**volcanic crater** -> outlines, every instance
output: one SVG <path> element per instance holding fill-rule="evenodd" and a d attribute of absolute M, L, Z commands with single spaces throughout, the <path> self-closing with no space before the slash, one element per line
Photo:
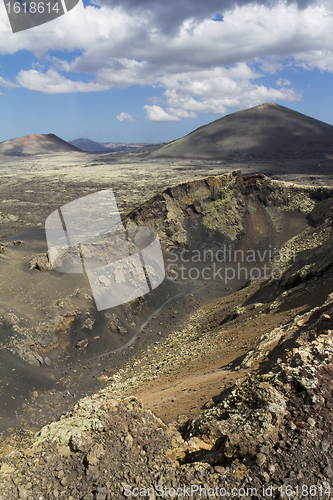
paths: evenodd
<path fill-rule="evenodd" d="M 287 280 L 290 287 L 301 279 L 295 270 L 296 251 L 291 247 L 289 253 L 283 252 L 284 245 L 305 231 L 309 238 L 327 218 L 332 208 L 333 188 L 299 186 L 269 179 L 262 174 L 243 176 L 239 170 L 228 174 L 184 183 L 168 188 L 130 212 L 123 220 L 125 227 L 149 226 L 157 230 L 164 253 L 166 279 L 159 287 L 147 295 L 132 302 L 104 311 L 96 311 L 87 277 L 79 274 L 62 274 L 52 270 L 47 254 L 45 241 L 27 240 L 3 243 L 2 278 L 5 284 L 1 309 L 2 346 L 1 355 L 6 362 L 4 366 L 2 393 L 8 407 L 7 416 L 3 421 L 4 427 L 13 426 L 18 408 L 26 399 L 27 380 L 33 380 L 33 387 L 37 392 L 65 385 L 76 387 L 75 393 L 83 394 L 86 389 L 96 388 L 96 377 L 104 363 L 121 363 L 122 357 L 166 335 L 182 323 L 189 312 L 200 305 L 208 304 L 234 292 L 252 281 L 269 277 L 273 268 L 276 278 Z M 16 377 L 8 377 L 10 365 L 16 372 Z M 33 292 L 28 295 L 23 292 L 30 288 Z M 15 401 L 11 397 L 14 390 L 16 395 Z M 69 365 L 73 375 L 67 374 Z"/>

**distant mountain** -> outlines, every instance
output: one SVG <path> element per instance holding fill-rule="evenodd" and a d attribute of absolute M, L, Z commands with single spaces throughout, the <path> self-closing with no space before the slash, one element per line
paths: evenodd
<path fill-rule="evenodd" d="M 68 142 L 70 144 L 78 148 L 83 151 L 90 152 L 105 152 L 105 147 L 100 143 L 91 140 L 86 138 L 80 138 Z"/>
<path fill-rule="evenodd" d="M 83 151 L 90 152 L 105 152 L 128 151 L 140 149 L 144 147 L 148 147 L 155 146 L 155 144 L 141 143 L 128 143 L 96 142 L 86 138 L 74 139 L 76 140 L 69 141 L 69 143 L 75 146 Z"/>
<path fill-rule="evenodd" d="M 333 154 L 333 126 L 314 119 L 285 107 L 274 103 L 266 103 L 225 116 L 213 122 L 199 128 L 182 138 L 171 142 L 152 152 L 151 157 L 194 157 L 206 159 L 224 159 L 228 160 L 249 158 L 262 159 L 275 159 L 292 157 L 303 158 L 317 158 L 326 157 Z"/>
<path fill-rule="evenodd" d="M 33 134 L 4 141 L 0 143 L 0 154 L 16 156 L 20 156 L 58 152 L 78 152 L 81 150 L 65 141 L 53 134 Z"/>

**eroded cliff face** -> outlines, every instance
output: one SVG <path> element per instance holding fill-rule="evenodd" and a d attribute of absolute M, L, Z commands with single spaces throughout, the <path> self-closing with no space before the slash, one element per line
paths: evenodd
<path fill-rule="evenodd" d="M 273 232 L 283 233 L 287 239 L 290 224 L 294 224 L 293 214 L 303 214 L 309 224 L 318 226 L 324 222 L 330 212 L 333 202 L 333 190 L 329 188 L 301 186 L 273 180 L 261 174 L 243 177 L 239 170 L 219 177 L 211 177 L 182 184 L 169 188 L 132 211 L 126 218 L 126 224 L 144 224 L 156 228 L 164 246 L 177 245 L 195 246 L 199 242 L 208 245 L 225 241 L 233 243 L 244 235 L 253 232 L 252 239 L 259 235 L 263 237 Z"/>

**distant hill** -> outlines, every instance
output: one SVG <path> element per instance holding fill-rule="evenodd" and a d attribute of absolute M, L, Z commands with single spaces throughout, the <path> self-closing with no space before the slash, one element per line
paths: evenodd
<path fill-rule="evenodd" d="M 333 126 L 314 119 L 285 107 L 274 103 L 266 103 L 225 116 L 217 120 L 199 128 L 182 138 L 171 142 L 152 152 L 151 157 L 196 157 L 206 159 L 216 158 L 229 160 L 247 158 L 255 158 L 259 159 L 298 157 L 296 158 L 322 157 L 333 154 Z"/>
<path fill-rule="evenodd" d="M 83 151 L 90 152 L 105 152 L 106 148 L 100 143 L 91 140 L 86 138 L 80 138 L 68 142 L 70 144 L 78 148 Z"/>
<path fill-rule="evenodd" d="M 71 152 L 75 151 L 78 152 L 81 150 L 65 141 L 53 134 L 33 134 L 4 141 L 0 143 L 0 154 L 16 156 L 20 156 L 58 152 Z"/>
<path fill-rule="evenodd" d="M 69 143 L 75 146 L 83 151 L 90 152 L 105 152 L 128 151 L 140 149 L 147 147 L 156 146 L 155 144 L 141 143 L 130 143 L 96 142 L 86 138 L 74 139 L 76 140 L 69 141 Z"/>

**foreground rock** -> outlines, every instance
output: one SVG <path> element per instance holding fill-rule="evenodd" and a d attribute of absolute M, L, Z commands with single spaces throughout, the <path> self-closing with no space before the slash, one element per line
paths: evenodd
<path fill-rule="evenodd" d="M 82 399 L 74 410 L 59 421 L 43 428 L 28 450 L 16 452 L 8 464 L 3 465 L 1 469 L 1 478 L 5 488 L 2 498 L 77 498 L 90 499 L 121 498 L 126 485 L 132 485 L 139 488 L 147 488 L 152 485 L 162 484 L 171 486 L 176 474 L 177 461 L 185 456 L 184 441 L 176 429 L 168 427 L 151 413 L 143 410 L 137 399 L 114 400 L 105 395 Z"/>
<path fill-rule="evenodd" d="M 167 425 L 149 411 L 145 410 L 136 398 L 114 399 L 116 388 L 112 386 L 93 396 L 80 400 L 73 410 L 35 433 L 19 431 L 2 452 L 0 479 L 3 485 L 2 499 L 120 499 L 141 494 L 142 498 L 151 498 L 175 496 L 174 490 L 183 498 L 202 498 L 204 489 L 214 497 L 231 495 L 234 487 L 245 498 L 279 498 L 282 493 L 297 496 L 297 487 L 316 496 L 329 495 L 333 459 L 333 402 L 331 380 L 333 369 L 333 293 L 323 303 L 285 325 L 283 336 L 277 342 L 275 333 L 265 355 L 259 358 L 261 340 L 246 358 L 248 364 L 253 355 L 255 364 L 261 359 L 260 369 L 235 384 L 234 388 L 228 391 L 222 400 L 205 411 L 195 420 L 189 422 L 186 415 L 180 416 L 177 423 Z M 160 361 L 160 352 L 158 359 L 149 361 L 151 371 Z M 272 314 L 264 311 L 260 315 Z"/>

